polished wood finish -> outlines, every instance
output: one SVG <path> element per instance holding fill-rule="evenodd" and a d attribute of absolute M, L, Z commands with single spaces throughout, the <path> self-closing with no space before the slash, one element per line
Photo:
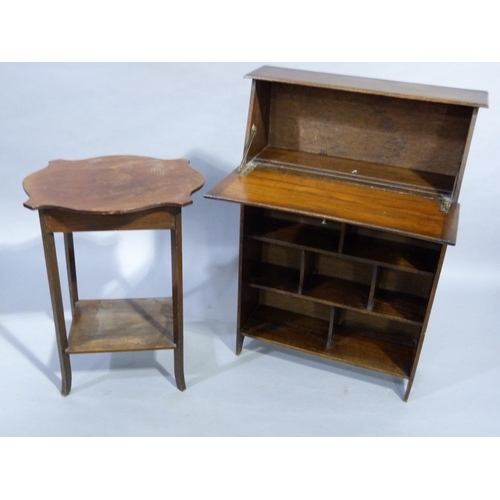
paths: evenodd
<path fill-rule="evenodd" d="M 369 95 L 313 88 L 305 88 L 285 84 L 273 86 L 270 98 L 272 111 L 269 122 L 269 145 L 275 148 L 337 158 L 342 158 L 367 163 L 373 169 L 372 163 L 440 175 L 455 175 L 460 164 L 472 114 L 471 108 Z M 426 116 L 426 128 L 422 129 L 421 116 Z M 355 106 L 356 113 L 351 112 Z"/>
<path fill-rule="evenodd" d="M 78 353 L 88 353 L 172 349 L 177 346 L 173 341 L 173 324 L 172 303 L 171 299 L 122 299 L 118 300 L 90 300 L 77 302 L 73 316 L 73 320 L 69 335 L 69 344 L 66 352 L 71 354 Z"/>
<path fill-rule="evenodd" d="M 172 270 L 172 305 L 173 327 L 173 341 L 176 346 L 174 353 L 174 369 L 177 387 L 181 391 L 185 390 L 186 386 L 184 377 L 183 358 L 184 341 L 183 338 L 183 290 L 182 285 L 183 281 L 182 272 L 182 218 L 180 208 L 175 217 L 175 227 L 171 232 L 171 248 Z"/>
<path fill-rule="evenodd" d="M 205 195 L 209 198 L 261 207 L 275 208 L 297 213 L 369 227 L 390 230 L 396 233 L 419 236 L 424 239 L 452 244 L 456 244 L 456 233 L 452 229 L 458 227 L 454 218 L 459 215 L 456 209 L 446 213 L 440 211 L 440 201 L 402 193 L 334 180 L 321 178 L 283 171 L 256 169 L 247 176 L 240 176 L 235 170 Z"/>
<path fill-rule="evenodd" d="M 61 209 L 43 209 L 48 229 L 54 232 L 75 232 L 125 230 L 166 229 L 171 229 L 175 227 L 175 207 L 162 207 L 138 212 L 119 214 L 95 214 L 83 213 Z"/>
<path fill-rule="evenodd" d="M 455 178 L 450 174 L 442 174 L 431 171 L 426 171 L 372 162 L 305 152 L 267 146 L 256 155 L 253 160 L 259 165 L 271 169 L 284 169 L 288 171 L 305 172 L 314 175 L 334 178 L 345 181 L 372 186 L 378 185 L 387 189 L 394 189 L 425 196 L 429 198 L 437 198 L 442 195 L 450 194 L 453 190 Z"/>
<path fill-rule="evenodd" d="M 192 202 L 190 195 L 203 186 L 203 176 L 188 166 L 187 160 L 168 161 L 137 157 L 107 157 L 73 162 L 61 161 L 51 162 L 47 168 L 28 177 L 23 185 L 30 197 L 25 206 L 39 211 L 61 369 L 62 381 L 61 394 L 68 395 L 71 389 L 71 377 L 70 354 L 104 352 L 173 349 L 175 378 L 179 390 L 185 390 L 183 354 L 182 222 L 181 207 Z M 73 235 L 75 231 L 134 230 L 139 229 L 166 229 L 171 231 L 172 283 L 172 299 L 79 300 Z M 56 232 L 63 232 L 71 306 L 73 317 L 68 339 L 65 322 L 54 236 Z"/>
<path fill-rule="evenodd" d="M 78 300 L 78 292 L 77 279 L 75 257 L 74 248 L 73 233 L 64 233 L 65 254 L 66 260 L 70 299 L 71 303 L 72 313 L 74 314 L 75 307 Z"/>
<path fill-rule="evenodd" d="M 68 395 L 71 389 L 72 381 L 72 377 L 70 359 L 67 352 L 68 344 L 61 287 L 56 250 L 54 233 L 48 230 L 43 212 L 39 213 L 43 246 L 44 250 L 51 302 L 56 334 L 57 348 L 59 357 L 61 373 L 61 394 L 64 396 Z M 72 269 L 73 265 L 69 264 L 67 269 Z M 68 255 L 73 255 L 69 251 Z"/>
<path fill-rule="evenodd" d="M 265 67 L 250 74 L 252 85 L 246 137 L 247 156 L 239 167 L 206 194 L 206 198 L 241 203 L 238 311 L 236 353 L 241 353 L 245 336 L 408 380 L 403 400 L 407 401 L 413 383 L 447 246 L 456 244 L 459 213 L 458 197 L 479 107 L 488 107 L 488 93 L 482 92 Z"/>
<path fill-rule="evenodd" d="M 368 335 L 364 331 L 353 328 L 337 330 L 333 336 L 330 348 L 324 343 L 328 330 L 328 322 L 317 320 L 286 311 L 259 306 L 246 324 L 244 330 L 244 335 L 252 338 L 316 355 L 403 378 L 409 378 L 414 349 L 407 346 L 402 346 Z"/>
<path fill-rule="evenodd" d="M 321 219 L 307 218 L 284 212 L 243 206 L 243 238 L 241 250 L 240 293 L 237 346 L 241 350 L 245 336 L 403 378 L 413 382 L 415 364 L 421 348 L 421 338 L 424 334 L 442 262 L 444 245 L 357 227 L 346 227 L 342 232 L 349 243 L 339 252 L 339 231 L 335 220 L 329 225 L 323 225 Z M 317 230 L 321 230 L 322 238 L 317 238 Z"/>
<path fill-rule="evenodd" d="M 276 67 L 265 66 L 245 76 L 249 78 L 255 81 L 264 81 L 284 83 L 295 85 L 321 88 L 373 95 L 377 95 L 406 99 L 468 106 L 476 108 L 481 107 L 488 107 L 488 92 L 419 84 L 378 79 L 333 74 Z"/>
<path fill-rule="evenodd" d="M 74 161 L 61 160 L 51 161 L 47 167 L 28 176 L 23 182 L 23 186 L 30 198 L 25 203 L 26 207 L 32 209 L 47 209 L 51 208 L 73 210 L 81 213 L 104 214 L 119 214 L 143 211 L 149 208 L 165 206 L 184 206 L 192 203 L 191 194 L 203 186 L 204 180 L 202 175 L 190 167 L 188 160 L 161 160 L 153 158 L 128 156 L 111 156 L 105 157 Z"/>

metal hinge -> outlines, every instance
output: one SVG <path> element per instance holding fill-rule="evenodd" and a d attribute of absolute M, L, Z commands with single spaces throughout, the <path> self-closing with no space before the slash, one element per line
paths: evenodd
<path fill-rule="evenodd" d="M 249 139 L 245 147 L 243 158 L 241 163 L 237 170 L 239 175 L 245 176 L 249 174 L 257 165 L 254 161 L 247 162 L 247 158 L 249 153 L 250 148 L 255 137 L 257 130 L 256 126 L 252 125 Z"/>
<path fill-rule="evenodd" d="M 441 196 L 443 197 L 440 197 L 441 202 L 440 211 L 446 213 L 448 213 L 450 208 L 451 208 L 452 201 L 450 197 L 445 196 Z"/>
<path fill-rule="evenodd" d="M 247 163 L 243 169 L 238 171 L 240 176 L 246 176 L 258 166 L 257 162 L 251 161 Z"/>

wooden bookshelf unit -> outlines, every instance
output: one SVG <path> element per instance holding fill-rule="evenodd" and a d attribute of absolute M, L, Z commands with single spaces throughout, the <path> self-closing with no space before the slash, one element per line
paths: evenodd
<path fill-rule="evenodd" d="M 404 401 L 409 398 L 447 246 L 456 244 L 459 213 L 458 197 L 478 110 L 488 105 L 486 92 L 446 88 L 266 67 L 251 73 L 252 87 L 244 157 L 240 166 L 213 188 L 205 197 L 241 204 L 237 354 L 241 352 L 245 336 L 408 380 Z"/>

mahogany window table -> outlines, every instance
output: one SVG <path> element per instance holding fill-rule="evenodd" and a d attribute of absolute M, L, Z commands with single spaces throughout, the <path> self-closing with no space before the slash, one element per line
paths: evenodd
<path fill-rule="evenodd" d="M 161 160 L 152 158 L 129 156 L 111 156 L 77 161 L 58 160 L 50 162 L 46 168 L 30 175 L 22 183 L 29 198 L 24 205 L 29 209 L 38 210 L 50 291 L 61 371 L 61 394 L 68 395 L 71 389 L 70 354 L 169 349 L 174 350 L 174 367 L 176 384 L 179 390 L 185 390 L 183 355 L 182 223 L 182 207 L 192 203 L 191 194 L 203 187 L 204 177 L 189 166 L 188 160 Z M 79 300 L 78 292 L 73 233 L 85 231 L 138 230 L 142 229 L 171 230 L 172 298 L 160 298 L 108 300 Z M 63 232 L 72 317 L 69 336 L 66 330 L 54 235 Z"/>
<path fill-rule="evenodd" d="M 206 194 L 208 198 L 241 204 L 238 314 L 236 351 L 239 355 L 246 337 L 394 376 L 407 381 L 404 400 L 409 399 L 447 246 L 456 244 L 459 213 L 458 198 L 478 110 L 488 104 L 487 92 L 379 80 L 263 66 L 249 75 L 252 81 L 244 155 L 240 166 Z"/>

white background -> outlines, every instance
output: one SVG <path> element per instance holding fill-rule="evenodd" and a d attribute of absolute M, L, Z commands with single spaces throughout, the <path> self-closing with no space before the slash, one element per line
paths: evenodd
<path fill-rule="evenodd" d="M 490 91 L 490 109 L 480 111 L 461 194 L 461 216 L 457 246 L 448 251 L 410 403 L 401 402 L 402 387 L 394 380 L 247 341 L 241 357 L 234 356 L 237 274 L 238 206 L 203 199 L 203 194 L 240 163 L 251 82 L 242 76 L 265 63 L 128 63 L 120 64 L 0 63 L 0 436 L 498 436 L 500 432 L 500 343 L 496 329 L 499 300 L 498 157 L 500 63 L 297 63 L 311 58 L 369 60 L 494 60 L 495 32 L 492 15 L 482 15 L 476 33 L 469 28 L 473 17 L 468 8 L 456 13 L 422 1 L 418 10 L 385 9 L 387 1 L 362 9 L 357 3 L 332 15 L 307 15 L 303 9 L 294 9 L 282 23 L 270 22 L 270 6 L 247 13 L 253 23 L 241 26 L 242 11 L 218 23 L 206 15 L 217 7 L 213 3 L 179 17 L 178 7 L 160 16 L 143 6 L 144 17 L 123 6 L 90 19 L 88 8 L 66 14 L 65 22 L 56 16 L 49 23 L 40 21 L 48 6 L 25 11 L 23 1 L 14 16 L 2 16 L 2 47 L 22 49 L 19 56 L 6 55 L 5 61 L 34 60 L 176 60 L 190 39 L 204 60 L 243 60 L 269 59 L 289 50 L 273 65 Z M 66 399 L 59 395 L 59 368 L 37 214 L 23 208 L 22 178 L 57 158 L 78 159 L 111 154 L 133 154 L 169 158 L 185 157 L 206 177 L 206 185 L 184 211 L 185 356 L 187 391 L 179 394 L 173 382 L 171 352 L 73 356 L 73 391 Z M 381 444 L 337 441 L 301 442 L 300 454 L 295 443 L 280 441 L 262 455 L 262 441 L 192 445 L 192 441 L 141 444 L 132 460 L 128 442 L 98 443 L 103 451 L 86 461 L 96 442 L 51 442 L 52 456 L 45 441 L 27 448 L 16 442 L 2 458 L 18 491 L 54 484 L 46 455 L 66 478 L 72 479 L 71 461 L 88 465 L 112 493 L 120 480 L 125 494 L 143 494 L 149 484 L 161 485 L 173 471 L 183 469 L 183 489 L 191 492 L 208 484 L 231 496 L 234 479 L 243 492 L 265 495 L 286 490 L 320 497 L 335 480 L 345 488 L 344 499 L 380 486 L 386 494 L 403 481 L 413 483 L 406 494 L 411 498 L 426 491 L 473 493 L 487 499 L 494 465 L 483 442 L 432 442 L 384 441 L 380 464 Z M 75 242 L 82 297 L 162 295 L 169 282 L 168 236 L 146 233 L 78 235 Z M 147 482 L 124 481 L 123 471 L 131 470 L 129 460 L 138 468 L 129 475 L 148 476 Z M 411 479 L 410 463 L 421 471 L 422 482 Z M 79 492 L 94 492 L 94 482 L 80 484 Z M 155 462 L 138 457 L 155 449 Z M 36 53 L 38 45 L 48 49 L 49 57 Z M 116 470 L 107 459 L 112 456 L 123 469 Z M 28 466 L 33 481 L 23 481 Z M 151 464 L 151 470 L 143 471 L 138 463 Z M 205 482 L 191 479 L 193 469 Z M 277 466 L 277 456 L 287 469 Z"/>

